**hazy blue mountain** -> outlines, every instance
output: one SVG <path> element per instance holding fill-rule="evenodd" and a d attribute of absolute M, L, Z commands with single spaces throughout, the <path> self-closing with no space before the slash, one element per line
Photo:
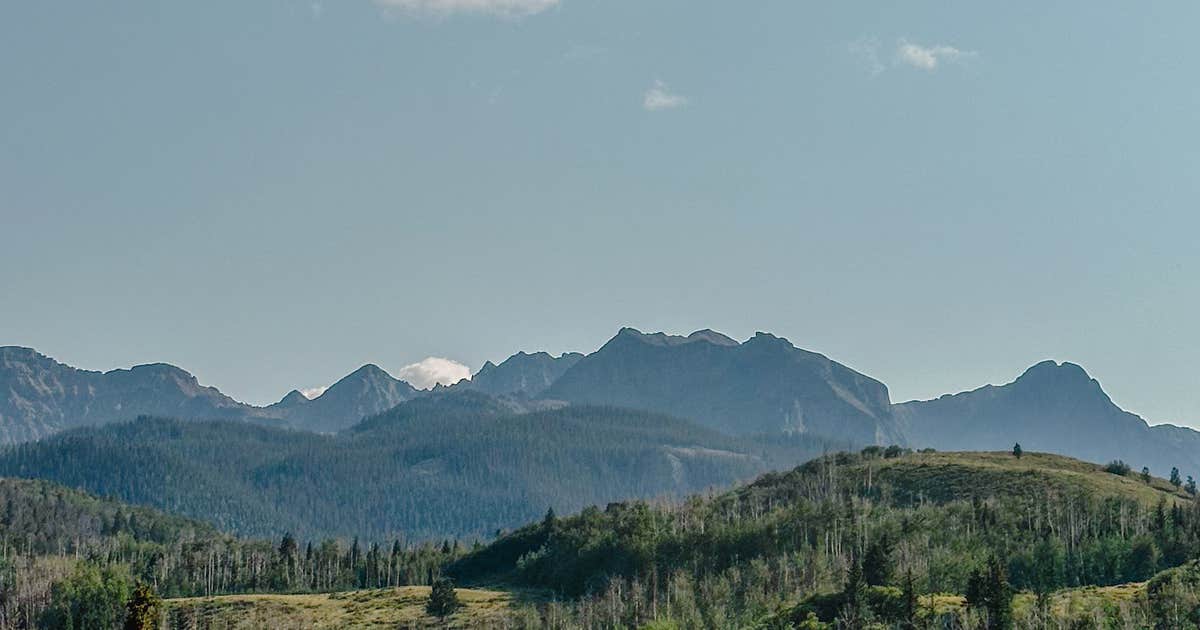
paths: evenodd
<path fill-rule="evenodd" d="M 1156 475 L 1165 476 L 1173 465 L 1195 474 L 1200 473 L 1200 432 L 1167 425 L 1151 427 L 1140 417 L 1119 408 L 1083 368 L 1076 364 L 1045 361 L 1030 368 L 1014 381 L 1005 385 L 989 385 L 970 391 L 926 401 L 913 401 L 895 405 L 895 415 L 912 446 L 936 448 L 942 450 L 1008 450 L 1018 441 L 1025 450 L 1059 453 L 1099 463 L 1120 459 L 1137 469 L 1147 465 Z"/>
<path fill-rule="evenodd" d="M 743 344 L 711 330 L 698 331 L 686 337 L 644 333 L 626 327 L 596 352 L 580 360 L 543 393 L 543 397 L 579 403 L 615 405 L 650 410 L 688 418 L 711 428 L 734 435 L 796 433 L 826 436 L 862 443 L 894 443 L 901 439 L 895 428 L 886 386 L 824 356 L 796 348 L 787 340 L 761 332 Z"/>
<path fill-rule="evenodd" d="M 103 372 L 82 370 L 58 362 L 31 349 L 19 347 L 0 347 L 0 443 L 15 443 L 39 439 L 70 428 L 133 420 L 141 415 L 196 419 L 219 419 L 240 420 L 324 432 L 334 432 L 387 409 L 418 394 L 415 389 L 373 365 L 364 366 L 332 386 L 312 402 L 295 390 L 278 403 L 265 408 L 242 403 L 211 387 L 201 385 L 193 375 L 178 367 L 159 363 Z"/>
<path fill-rule="evenodd" d="M 548 388 L 564 373 L 582 359 L 584 355 L 577 353 L 565 353 L 556 358 L 545 352 L 538 352 L 530 354 L 519 352 L 498 365 L 489 361 L 468 381 L 463 382 L 459 386 L 493 395 L 521 395 L 531 397 L 536 397 Z"/>
<path fill-rule="evenodd" d="M 166 364 L 143 365 L 103 373 L 76 369 L 58 362 L 31 349 L 18 347 L 0 347 L 0 442 L 10 443 L 37 439 L 72 427 L 103 424 L 144 415 L 167 415 L 181 417 L 240 418 L 255 414 L 255 408 L 236 401 L 213 388 L 200 385 L 195 377 L 182 369 Z"/>
<path fill-rule="evenodd" d="M 213 522 L 221 528 L 246 534 L 277 536 L 289 530 L 304 537 L 327 535 L 379 538 L 401 533 L 410 538 L 485 535 L 541 516 L 549 506 L 562 513 L 621 499 L 678 496 L 749 479 L 766 470 L 792 465 L 825 451 L 854 445 L 799 436 L 763 440 L 729 437 L 683 420 L 649 412 L 605 407 L 573 406 L 545 410 L 463 389 L 418 397 L 333 436 L 244 424 L 144 418 L 133 422 L 72 430 L 42 441 L 0 450 L 0 475 L 42 478 L 135 503 L 154 506 Z"/>
<path fill-rule="evenodd" d="M 330 433 L 349 427 L 364 418 L 382 412 L 418 395 L 418 391 L 406 382 L 394 378 L 378 366 L 367 364 L 332 385 L 316 398 L 309 400 L 297 391 L 292 392 L 267 409 L 280 414 L 291 428 Z"/>

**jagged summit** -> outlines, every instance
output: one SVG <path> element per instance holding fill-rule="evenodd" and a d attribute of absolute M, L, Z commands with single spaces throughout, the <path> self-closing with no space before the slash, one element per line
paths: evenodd
<path fill-rule="evenodd" d="M 622 327 L 613 339 L 631 339 L 652 345 L 669 346 L 675 346 L 698 342 L 707 342 L 715 345 L 728 346 L 738 346 L 738 342 L 727 336 L 709 329 L 698 330 L 686 336 L 676 335 L 669 335 L 663 332 L 645 333 L 635 328 L 629 327 Z"/>
<path fill-rule="evenodd" d="M 535 397 L 539 395 L 582 358 L 582 353 L 565 353 L 557 358 L 546 352 L 527 353 L 521 350 L 498 365 L 489 361 L 468 381 L 460 383 L 456 386 L 499 396 L 512 395 Z"/>
<path fill-rule="evenodd" d="M 856 443 L 897 442 L 900 438 L 891 422 L 890 400 L 883 384 L 818 354 L 796 349 L 787 340 L 763 333 L 742 344 L 708 329 L 684 337 L 660 333 L 646 334 L 632 328 L 624 328 L 598 351 L 580 360 L 544 393 L 545 398 L 581 403 L 610 405 L 651 410 L 693 419 L 706 426 L 731 434 L 774 433 L 801 433 L 832 436 Z"/>
<path fill-rule="evenodd" d="M 297 390 L 292 390 L 279 401 L 271 406 L 276 407 L 291 407 L 304 405 L 309 403 L 310 399 L 301 392 Z"/>

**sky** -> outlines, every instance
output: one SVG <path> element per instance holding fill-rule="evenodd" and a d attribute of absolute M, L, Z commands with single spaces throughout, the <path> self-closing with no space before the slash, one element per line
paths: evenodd
<path fill-rule="evenodd" d="M 1200 247 L 1200 150 L 1200 47 L 1194 35 L 1197 3 L 1017 3 L 632 0 L 224 0 L 152 3 L 115 0 L 101 3 L 12 2 L 0 4 L 0 344 L 31 346 L 72 366 L 104 370 L 159 360 L 179 365 L 238 399 L 265 404 L 296 388 L 320 388 L 368 361 L 419 380 L 462 369 L 420 361 L 432 356 L 476 369 L 520 350 L 592 351 L 624 326 L 677 333 L 710 327 L 740 339 L 767 330 L 882 380 L 896 402 L 1009 381 L 1043 358 L 1082 364 L 1120 405 L 1152 421 L 1200 426 Z"/>

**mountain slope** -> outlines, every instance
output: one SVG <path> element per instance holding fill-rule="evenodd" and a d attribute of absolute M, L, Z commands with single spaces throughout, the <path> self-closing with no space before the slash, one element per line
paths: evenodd
<path fill-rule="evenodd" d="M 559 377 L 583 358 L 581 353 L 565 353 L 556 358 L 545 352 L 538 352 L 530 354 L 519 352 L 498 365 L 488 362 L 468 381 L 463 382 L 460 386 L 493 395 L 511 395 L 515 394 L 530 397 L 536 397 L 553 384 Z"/>
<path fill-rule="evenodd" d="M 418 391 L 406 382 L 396 379 L 377 366 L 368 364 L 351 373 L 328 388 L 319 396 L 311 400 L 294 391 L 278 403 L 267 408 L 280 414 L 291 427 L 309 431 L 332 433 L 346 428 L 369 416 L 377 414 L 418 395 Z"/>
<path fill-rule="evenodd" d="M 543 393 L 543 397 L 587 404 L 607 404 L 646 409 L 690 418 L 703 425 L 730 434 L 803 433 L 836 437 L 858 443 L 893 443 L 900 439 L 893 422 L 886 386 L 818 354 L 796 348 L 789 341 L 762 332 L 742 344 L 713 331 L 698 331 L 686 337 L 642 333 L 627 327 L 596 352 L 579 361 Z"/>
<path fill-rule="evenodd" d="M 895 414 L 911 445 L 932 447 L 944 450 L 980 449 L 984 450 L 1009 449 L 1018 441 L 1025 449 L 1059 453 L 1095 462 L 1107 462 L 1119 458 L 1137 469 L 1147 466 L 1157 474 L 1164 475 L 1174 466 L 1190 474 L 1200 474 L 1200 433 L 1177 427 L 1150 427 L 1143 419 L 1116 406 L 1097 382 L 1076 364 L 1047 361 L 1033 366 L 1011 383 L 1000 386 L 989 385 L 975 390 L 927 401 L 915 401 L 895 405 Z"/>
<path fill-rule="evenodd" d="M 0 444 L 37 439 L 71 427 L 94 425 L 129 419 L 144 414 L 215 418 L 240 418 L 255 414 L 255 408 L 235 401 L 214 388 L 201 386 L 194 376 L 176 367 L 164 364 L 141 365 L 125 370 L 115 370 L 105 373 L 81 370 L 59 363 L 29 348 L 0 347 Z"/>
<path fill-rule="evenodd" d="M 536 517 L 551 507 L 564 514 L 590 504 L 639 497 L 677 496 L 746 479 L 777 465 L 790 465 L 838 445 L 808 438 L 778 439 L 769 443 L 728 437 L 675 418 L 639 411 L 585 406 L 545 409 L 464 390 L 419 397 L 334 436 L 227 423 L 154 419 L 73 430 L 37 443 L 19 445 L 0 452 L 0 474 L 45 478 L 136 503 L 156 506 L 210 521 L 237 533 L 275 537 L 288 530 L 305 537 L 329 535 L 378 539 L 401 533 L 415 539 L 487 535 Z"/>

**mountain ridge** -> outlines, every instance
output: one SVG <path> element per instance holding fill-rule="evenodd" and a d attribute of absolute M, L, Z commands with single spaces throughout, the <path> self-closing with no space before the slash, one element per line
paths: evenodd
<path fill-rule="evenodd" d="M 1096 462 L 1120 459 L 1135 467 L 1148 466 L 1157 474 L 1163 474 L 1174 466 L 1191 474 L 1200 474 L 1200 431 L 1173 425 L 1152 425 L 1143 418 L 1116 405 L 1098 381 L 1077 363 L 1046 360 L 1034 364 L 1011 382 L 999 385 L 989 385 L 928 400 L 899 403 L 894 406 L 897 420 L 910 445 L 948 450 L 992 450 L 1009 448 L 1017 441 L 1026 449 L 1060 453 Z"/>
<path fill-rule="evenodd" d="M 626 326 L 594 353 L 587 355 L 567 371 L 544 393 L 544 397 L 577 403 L 604 404 L 645 409 L 691 418 L 703 425 L 732 434 L 791 432 L 838 437 L 861 443 L 894 443 L 900 437 L 893 424 L 886 385 L 817 353 L 799 349 L 784 338 L 761 332 L 741 343 L 707 329 L 685 336 L 645 333 Z"/>
<path fill-rule="evenodd" d="M 277 403 L 262 407 L 240 402 L 211 386 L 201 384 L 195 375 L 171 363 L 155 362 L 102 371 L 77 368 L 24 346 L 1 346 L 0 351 L 0 443 L 17 443 L 37 440 L 75 427 L 100 425 L 131 420 L 143 415 L 216 420 L 238 420 L 319 432 L 334 432 L 418 395 L 417 390 L 371 363 L 360 367 L 310 401 L 295 389 Z"/>

